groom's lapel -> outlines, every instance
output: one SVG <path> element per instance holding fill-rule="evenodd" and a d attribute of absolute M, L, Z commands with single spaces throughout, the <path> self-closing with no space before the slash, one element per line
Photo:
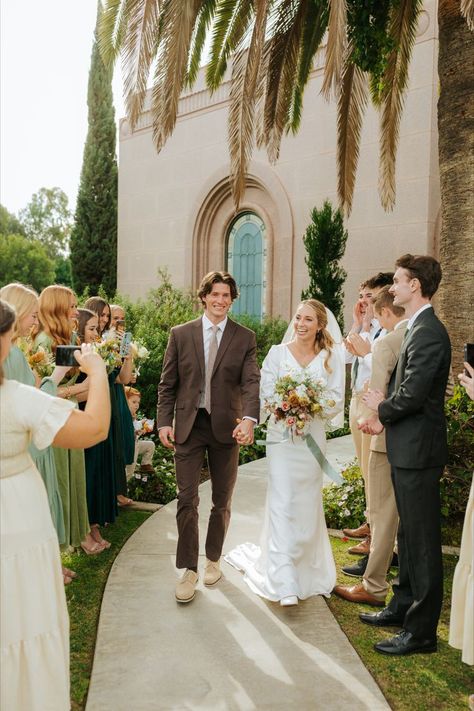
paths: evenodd
<path fill-rule="evenodd" d="M 197 360 L 199 364 L 202 376 L 204 379 L 205 371 L 204 351 L 202 317 L 194 321 L 192 334 L 196 353 Z"/>
<path fill-rule="evenodd" d="M 215 361 L 213 370 L 213 374 L 214 374 L 225 353 L 231 342 L 237 330 L 237 326 L 233 321 L 228 318 L 217 353 Z"/>

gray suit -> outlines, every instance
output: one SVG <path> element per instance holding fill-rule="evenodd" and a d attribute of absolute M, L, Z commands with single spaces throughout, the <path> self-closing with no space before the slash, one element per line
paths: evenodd
<path fill-rule="evenodd" d="M 403 627 L 418 639 L 434 639 L 442 603 L 443 579 L 441 548 L 439 482 L 448 456 L 444 402 L 451 357 L 451 346 L 446 329 L 430 307 L 418 315 L 403 341 L 397 365 L 389 385 L 389 397 L 380 404 L 378 411 L 380 420 L 386 428 L 387 455 L 392 469 L 392 477 L 400 520 L 398 535 L 398 548 L 400 564 L 399 584 L 393 586 L 394 592 L 389 608 L 396 616 L 404 617 Z"/>

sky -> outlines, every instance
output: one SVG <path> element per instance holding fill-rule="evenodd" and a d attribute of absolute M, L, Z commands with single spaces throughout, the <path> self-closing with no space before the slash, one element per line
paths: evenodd
<path fill-rule="evenodd" d="M 70 210 L 74 210 L 79 184 L 84 144 L 87 132 L 87 87 L 97 7 L 97 0 L 0 0 L 0 203 L 11 212 L 17 214 L 41 187 L 60 187 L 68 196 Z M 116 119 L 125 116 L 120 71 L 116 68 L 113 85 Z"/>

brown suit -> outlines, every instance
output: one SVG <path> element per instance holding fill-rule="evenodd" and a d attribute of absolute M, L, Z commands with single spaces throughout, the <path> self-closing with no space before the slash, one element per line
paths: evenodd
<path fill-rule="evenodd" d="M 385 430 L 380 434 L 371 437 L 368 467 L 369 512 L 371 527 L 371 540 L 369 560 L 363 578 L 364 589 L 379 599 L 384 599 L 388 590 L 386 575 L 392 556 L 398 525 L 398 515 L 391 475 L 391 468 L 386 453 Z M 405 322 L 374 343 L 373 348 L 370 389 L 377 389 L 387 394 L 391 375 L 396 366 L 407 323 Z M 363 415 L 369 416 L 373 413 L 365 407 Z"/>
<path fill-rule="evenodd" d="M 177 522 L 178 526 L 178 542 L 176 563 L 178 568 L 192 568 L 197 566 L 199 552 L 198 531 L 198 485 L 206 451 L 211 479 L 213 505 L 210 516 L 206 542 L 206 555 L 209 560 L 217 561 L 221 555 L 223 543 L 230 519 L 230 506 L 237 473 L 239 448 L 232 436 L 237 419 L 246 416 L 259 420 L 259 388 L 260 374 L 256 359 L 256 338 L 252 331 L 228 319 L 221 340 L 214 365 L 211 383 L 211 415 L 199 407 L 204 386 L 205 370 L 202 318 L 172 328 L 165 356 L 158 392 L 157 428 L 174 425 L 176 447 L 175 460 L 178 494 Z"/>

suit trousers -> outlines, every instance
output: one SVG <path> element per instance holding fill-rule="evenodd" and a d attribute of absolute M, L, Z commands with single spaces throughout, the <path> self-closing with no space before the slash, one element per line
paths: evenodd
<path fill-rule="evenodd" d="M 392 466 L 392 478 L 400 520 L 398 534 L 399 582 L 393 585 L 393 596 L 388 608 L 399 617 L 404 617 L 403 628 L 412 633 L 416 639 L 435 639 L 443 596 L 443 572 L 441 542 L 440 480 L 444 467 L 438 467 L 423 469 L 403 469 Z"/>
<path fill-rule="evenodd" d="M 366 591 L 380 599 L 385 599 L 388 590 L 387 573 L 392 558 L 398 525 L 398 514 L 391 474 L 391 468 L 385 452 L 370 451 L 368 465 L 368 481 L 370 508 L 368 512 L 371 526 L 371 536 L 370 553 L 362 583 Z"/>
<path fill-rule="evenodd" d="M 368 464 L 370 449 L 371 435 L 366 434 L 358 429 L 357 420 L 366 414 L 366 410 L 363 409 L 362 397 L 365 392 L 356 393 L 354 391 L 350 402 L 349 415 L 349 423 L 358 461 L 364 481 L 364 485 L 366 502 L 366 519 L 370 524 L 370 505 L 369 498 L 370 494 L 368 484 Z"/>
<path fill-rule="evenodd" d="M 177 568 L 197 568 L 199 553 L 198 508 L 199 504 L 199 485 L 205 454 L 207 454 L 212 491 L 212 503 L 205 546 L 206 557 L 212 561 L 219 561 L 231 514 L 231 501 L 237 475 L 239 452 L 239 446 L 235 443 L 228 444 L 217 441 L 212 432 L 210 415 L 202 408 L 198 412 L 191 433 L 184 443 L 176 444 L 175 463 L 178 491 L 177 516 L 178 539 L 176 559 Z"/>

